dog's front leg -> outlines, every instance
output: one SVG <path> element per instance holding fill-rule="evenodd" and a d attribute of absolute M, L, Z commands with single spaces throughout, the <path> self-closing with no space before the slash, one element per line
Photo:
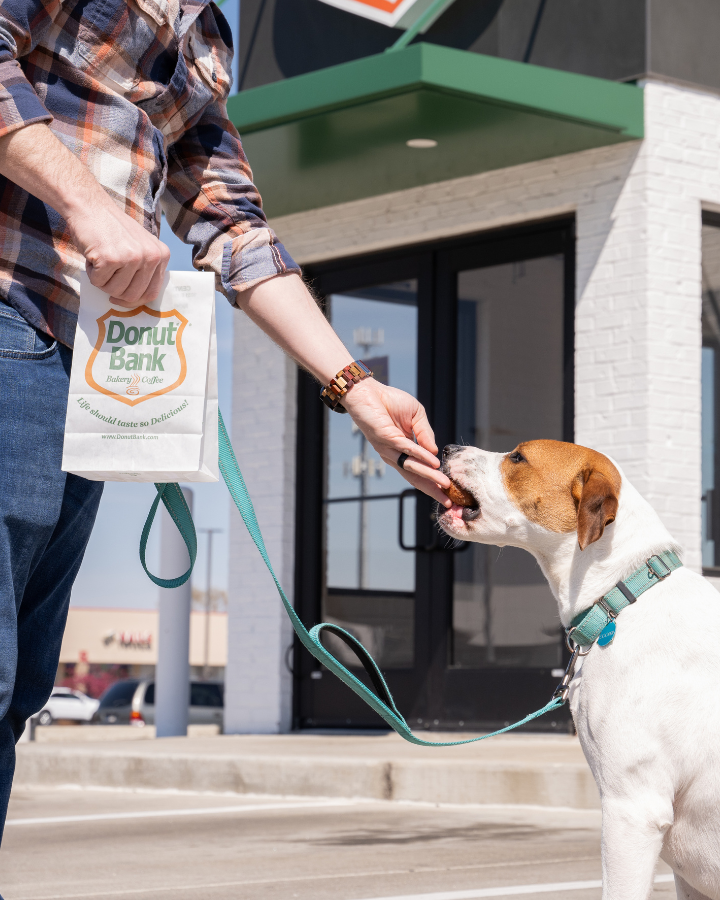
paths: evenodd
<path fill-rule="evenodd" d="M 652 815 L 651 810 L 659 805 L 657 800 L 649 803 L 646 796 L 632 799 L 604 799 L 602 805 L 602 851 L 603 885 L 602 900 L 648 900 L 652 893 L 655 869 L 663 843 L 664 829 L 657 824 L 657 816 Z"/>

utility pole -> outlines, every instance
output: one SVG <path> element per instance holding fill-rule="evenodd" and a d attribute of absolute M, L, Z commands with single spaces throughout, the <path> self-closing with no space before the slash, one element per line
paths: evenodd
<path fill-rule="evenodd" d="M 159 588 L 159 630 L 158 653 L 155 681 L 155 716 L 157 737 L 185 736 L 187 732 L 190 685 L 189 649 L 191 599 L 191 584 L 189 580 L 177 588 Z M 190 562 L 187 547 L 175 523 L 163 505 L 161 505 L 161 543 L 160 576 L 167 579 L 175 578 L 187 570 Z M 182 487 L 183 494 L 191 513 L 193 505 L 192 490 Z"/>
<path fill-rule="evenodd" d="M 211 601 L 212 561 L 212 555 L 213 537 L 215 533 L 221 533 L 223 529 L 213 528 L 200 528 L 199 531 L 207 533 L 208 539 L 205 602 L 205 618 L 203 680 L 208 680 L 209 674 L 210 623 Z"/>

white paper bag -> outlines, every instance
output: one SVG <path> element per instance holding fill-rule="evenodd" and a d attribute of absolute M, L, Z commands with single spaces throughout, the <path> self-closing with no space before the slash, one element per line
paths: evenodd
<path fill-rule="evenodd" d="M 84 273 L 81 279 L 80 308 L 74 348 L 66 422 L 62 469 L 91 480 L 165 482 L 206 482 L 219 480 L 218 447 L 217 356 L 214 308 L 215 287 L 213 273 L 167 272 L 157 301 L 132 310 L 111 305 L 108 295 L 92 285 Z"/>

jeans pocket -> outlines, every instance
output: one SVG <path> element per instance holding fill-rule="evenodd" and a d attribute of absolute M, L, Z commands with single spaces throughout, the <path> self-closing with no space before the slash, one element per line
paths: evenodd
<path fill-rule="evenodd" d="M 6 304 L 0 303 L 0 358 L 24 360 L 45 359 L 57 351 L 57 341 L 35 329 Z"/>

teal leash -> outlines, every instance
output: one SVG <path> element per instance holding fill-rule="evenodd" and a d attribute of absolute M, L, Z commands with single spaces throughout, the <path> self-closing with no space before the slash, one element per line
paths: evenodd
<path fill-rule="evenodd" d="M 155 483 L 157 494 L 154 500 L 142 531 L 140 545 L 140 559 L 144 570 L 150 579 L 157 585 L 164 588 L 175 588 L 180 586 L 188 580 L 193 570 L 197 554 L 197 537 L 191 513 L 181 489 L 177 483 Z M 187 571 L 182 575 L 172 579 L 164 579 L 154 575 L 149 570 L 146 563 L 146 547 L 151 528 L 161 499 L 170 515 L 173 519 L 184 540 L 188 550 L 190 561 L 190 565 Z"/>
<path fill-rule="evenodd" d="M 574 670 L 578 652 L 574 652 L 562 683 L 545 706 L 515 723 L 493 732 L 476 738 L 447 742 L 427 741 L 415 736 L 398 709 L 381 671 L 364 646 L 349 632 L 331 623 L 321 623 L 307 630 L 287 598 L 271 564 L 254 509 L 222 418 L 219 413 L 219 468 L 231 496 L 248 530 L 274 581 L 282 602 L 301 643 L 319 662 L 332 672 L 383 718 L 388 725 L 407 741 L 421 746 L 454 746 L 476 742 L 511 731 L 564 705 L 567 698 L 567 686 Z M 142 566 L 153 582 L 162 587 L 172 588 L 183 584 L 190 576 L 197 553 L 197 542 L 194 525 L 182 492 L 177 484 L 155 484 L 158 494 L 153 503 L 142 532 L 140 548 Z M 175 522 L 188 548 L 191 564 L 187 572 L 175 579 L 161 579 L 151 574 L 146 566 L 145 553 L 148 536 L 161 499 Z M 325 632 L 334 634 L 355 652 L 375 688 L 375 693 L 342 665 L 321 643 L 321 635 Z"/>

